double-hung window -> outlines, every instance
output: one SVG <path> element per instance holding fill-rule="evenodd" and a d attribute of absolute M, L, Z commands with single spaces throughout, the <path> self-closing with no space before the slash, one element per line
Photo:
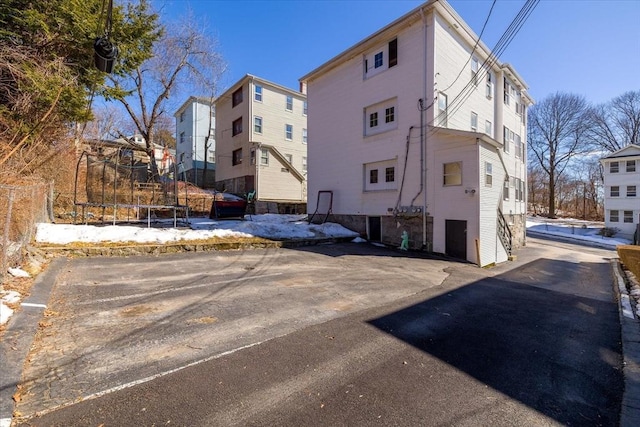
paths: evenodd
<path fill-rule="evenodd" d="M 626 196 L 629 197 L 636 197 L 637 192 L 636 187 L 636 185 L 631 185 L 626 187 Z"/>
<path fill-rule="evenodd" d="M 619 173 L 619 162 L 617 161 L 613 161 L 615 162 L 610 162 L 609 167 L 609 172 L 612 173 Z"/>
<path fill-rule="evenodd" d="M 254 132 L 260 134 L 262 133 L 262 126 L 263 120 L 262 122 L 262 117 L 256 116 L 254 118 Z"/>
<path fill-rule="evenodd" d="M 626 223 L 633 223 L 633 211 L 631 210 L 625 210 L 623 214 L 623 222 Z"/>
<path fill-rule="evenodd" d="M 243 99 L 243 96 L 242 87 L 233 92 L 232 97 L 232 108 L 236 106 L 241 103 L 242 103 Z"/>
<path fill-rule="evenodd" d="M 293 109 L 293 98 L 291 95 L 287 95 L 286 98 L 286 110 L 288 111 L 292 111 Z"/>
<path fill-rule="evenodd" d="M 479 63 L 477 58 L 473 57 L 471 61 L 471 79 L 476 87 L 477 85 L 478 87 L 478 75 Z"/>
<path fill-rule="evenodd" d="M 241 148 L 234 150 L 232 153 L 232 164 L 233 166 L 238 165 L 242 163 L 242 148 Z"/>
<path fill-rule="evenodd" d="M 307 134 L 307 129 L 302 129 L 302 141 L 305 145 L 307 142 L 308 137 Z"/>
<path fill-rule="evenodd" d="M 515 142 L 514 146 L 515 150 L 515 154 L 516 158 L 520 158 L 522 154 L 522 148 L 521 139 L 520 135 L 514 133 L 514 138 Z"/>
<path fill-rule="evenodd" d="M 507 153 L 511 152 L 510 151 L 510 138 L 511 132 L 505 125 L 503 128 L 503 151 Z"/>
<path fill-rule="evenodd" d="M 448 102 L 447 95 L 441 92 L 438 95 L 438 111 L 439 125 L 442 127 L 447 127 L 448 121 L 447 114 L 448 116 Z"/>
<path fill-rule="evenodd" d="M 510 85 L 507 79 L 505 77 L 503 81 L 504 83 L 504 104 L 506 105 L 510 105 Z"/>
<path fill-rule="evenodd" d="M 286 124 L 285 127 L 285 139 L 290 140 L 292 140 L 293 136 L 293 125 L 289 124 Z"/>
<path fill-rule="evenodd" d="M 374 59 L 374 68 L 379 68 L 383 66 L 383 52 L 379 52 L 375 54 Z"/>
<path fill-rule="evenodd" d="M 487 120 L 485 123 L 485 132 L 488 136 L 493 137 L 493 131 L 492 122 Z"/>
<path fill-rule="evenodd" d="M 443 168 L 443 186 L 451 186 L 462 185 L 462 162 L 453 162 L 449 163 L 444 163 Z"/>
<path fill-rule="evenodd" d="M 263 96 L 263 90 L 262 86 L 258 85 L 256 85 L 254 91 L 254 100 L 258 102 L 262 102 Z"/>
<path fill-rule="evenodd" d="M 471 125 L 471 130 L 476 131 L 478 127 L 478 114 L 474 112 L 471 112 L 471 120 L 470 127 Z"/>
<path fill-rule="evenodd" d="M 609 221 L 612 222 L 619 222 L 619 211 L 617 210 L 610 210 L 609 213 Z"/>
<path fill-rule="evenodd" d="M 636 161 L 634 160 L 630 160 L 626 161 L 626 172 L 636 172 Z"/>
<path fill-rule="evenodd" d="M 492 185 L 492 163 L 488 162 L 485 162 L 485 186 L 491 187 Z"/>
<path fill-rule="evenodd" d="M 269 163 L 269 150 L 265 148 L 262 148 L 261 151 L 260 164 L 263 165 L 268 165 Z"/>
<path fill-rule="evenodd" d="M 239 118 L 233 121 L 232 126 L 232 136 L 235 136 L 241 133 L 242 133 L 243 129 L 242 121 L 242 117 Z"/>
<path fill-rule="evenodd" d="M 504 181 L 503 186 L 503 200 L 509 200 L 509 199 L 510 193 L 509 195 L 510 189 L 510 181 L 508 176 L 507 176 Z"/>
<path fill-rule="evenodd" d="M 618 186 L 611 186 L 610 189 L 610 197 L 619 197 L 620 195 L 620 187 Z"/>

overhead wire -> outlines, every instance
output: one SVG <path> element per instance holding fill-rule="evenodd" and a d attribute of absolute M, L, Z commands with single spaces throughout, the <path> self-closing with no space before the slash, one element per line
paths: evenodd
<path fill-rule="evenodd" d="M 489 20 L 497 0 L 493 0 L 493 2 L 484 23 L 480 33 L 477 39 L 467 60 L 454 80 L 447 88 L 442 90 L 446 92 L 449 89 L 455 84 L 462 74 L 466 67 L 472 59 L 477 48 L 480 42 Z"/>
<path fill-rule="evenodd" d="M 527 0 L 507 29 L 483 62 L 475 76 L 471 78 L 454 99 L 448 104 L 446 109 L 433 118 L 426 126 L 433 125 L 434 120 L 441 121 L 445 115 L 448 117 L 454 115 L 462 106 L 471 95 L 476 88 L 477 82 L 483 80 L 486 76 L 488 71 L 498 60 L 499 55 L 506 49 L 538 4 L 540 0 Z M 435 128 L 428 131 L 431 135 L 439 130 Z M 431 107 L 435 101 L 427 108 Z"/>

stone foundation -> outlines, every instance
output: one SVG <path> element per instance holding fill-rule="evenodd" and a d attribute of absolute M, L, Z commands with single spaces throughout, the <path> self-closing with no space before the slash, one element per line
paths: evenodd
<path fill-rule="evenodd" d="M 422 216 L 418 215 L 394 216 L 389 215 L 385 216 L 380 216 L 381 234 L 380 243 L 391 246 L 400 247 L 402 239 L 402 232 L 406 230 L 409 235 L 409 249 L 414 250 L 422 250 L 431 251 L 433 244 L 433 217 L 427 217 L 427 238 L 426 245 L 423 249 L 423 239 L 422 226 L 423 220 Z M 327 221 L 334 222 L 359 233 L 364 238 L 370 239 L 367 233 L 367 216 L 363 215 L 341 215 L 331 214 Z"/>

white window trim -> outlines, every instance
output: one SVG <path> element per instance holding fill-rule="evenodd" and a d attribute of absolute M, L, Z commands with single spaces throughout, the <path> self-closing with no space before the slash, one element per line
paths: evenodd
<path fill-rule="evenodd" d="M 254 116 L 254 133 L 258 134 L 262 134 L 263 132 L 263 121 L 262 117 L 258 116 Z M 260 131 L 257 131 L 256 128 L 256 121 L 259 120 L 260 122 Z"/>
<path fill-rule="evenodd" d="M 456 161 L 454 162 L 449 162 L 443 163 L 442 175 L 443 179 L 442 181 L 443 187 L 461 186 L 463 183 L 463 165 L 462 161 Z M 446 165 L 450 165 L 453 164 L 459 164 L 459 173 L 446 173 Z M 452 183 L 446 184 L 446 178 L 450 176 L 459 176 L 459 183 Z"/>
<path fill-rule="evenodd" d="M 364 126 L 363 135 L 366 137 L 397 129 L 398 125 L 398 113 L 397 98 L 391 98 L 368 106 L 364 108 Z M 394 119 L 387 122 L 387 109 L 393 108 L 392 117 Z M 376 124 L 371 127 L 372 118 L 373 114 L 377 115 Z"/>
<path fill-rule="evenodd" d="M 264 94 L 263 86 L 259 85 L 255 85 L 254 90 L 254 101 L 262 103 Z M 260 99 L 256 99 L 259 95 Z M 258 89 L 260 89 L 260 91 L 258 94 Z"/>

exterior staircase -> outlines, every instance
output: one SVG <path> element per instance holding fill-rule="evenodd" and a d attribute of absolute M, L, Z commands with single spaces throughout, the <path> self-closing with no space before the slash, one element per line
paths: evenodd
<path fill-rule="evenodd" d="M 512 234 L 505 217 L 500 209 L 498 209 L 497 221 L 498 221 L 497 233 L 499 238 L 509 257 L 513 256 L 512 255 Z"/>

